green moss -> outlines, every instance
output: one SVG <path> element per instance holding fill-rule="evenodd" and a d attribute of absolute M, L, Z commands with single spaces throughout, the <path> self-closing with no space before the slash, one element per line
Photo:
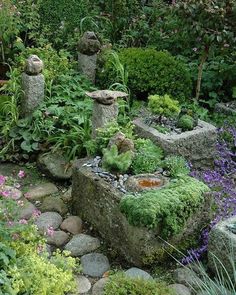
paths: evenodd
<path fill-rule="evenodd" d="M 146 280 L 139 278 L 131 278 L 127 276 L 123 273 L 119 272 L 112 276 L 111 276 L 105 286 L 104 293 L 104 295 L 159 295 L 172 295 L 174 294 L 172 290 L 171 290 L 163 283 L 156 282 L 155 280 Z"/>
<path fill-rule="evenodd" d="M 188 176 L 182 176 L 184 177 L 170 183 L 169 186 L 159 190 L 152 190 L 141 193 L 137 196 L 127 194 L 120 202 L 120 211 L 125 214 L 130 224 L 137 226 L 145 226 L 149 228 L 153 228 L 159 225 L 161 229 L 161 235 L 163 238 L 167 238 L 173 235 L 180 233 L 187 220 L 198 208 L 203 201 L 205 192 L 209 191 L 209 188 L 202 182 L 198 181 L 198 180 Z"/>
<path fill-rule="evenodd" d="M 162 167 L 168 172 L 170 176 L 175 178 L 180 176 L 183 175 L 187 175 L 190 173 L 190 169 L 185 159 L 181 156 L 178 156 L 172 155 L 167 157 L 166 157 L 162 163 Z"/>

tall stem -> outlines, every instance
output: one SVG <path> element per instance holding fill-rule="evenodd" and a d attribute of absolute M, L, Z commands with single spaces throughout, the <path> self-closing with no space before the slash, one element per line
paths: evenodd
<path fill-rule="evenodd" d="M 204 51 L 201 57 L 200 63 L 198 69 L 198 76 L 196 90 L 196 96 L 195 98 L 197 102 L 199 99 L 201 87 L 202 78 L 203 72 L 203 68 L 204 64 L 206 61 L 208 57 L 209 51 L 209 47 L 207 46 L 205 46 Z"/>

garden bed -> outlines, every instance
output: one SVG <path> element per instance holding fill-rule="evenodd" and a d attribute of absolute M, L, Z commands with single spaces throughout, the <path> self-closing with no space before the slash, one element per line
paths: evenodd
<path fill-rule="evenodd" d="M 141 137 L 151 139 L 155 143 L 159 145 L 165 152 L 167 154 L 181 155 L 191 162 L 192 165 L 197 168 L 202 168 L 212 166 L 214 161 L 215 153 L 215 147 L 217 136 L 216 127 L 210 124 L 200 120 L 198 120 L 198 125 L 195 129 L 190 131 L 186 131 L 180 134 L 164 134 L 160 132 L 154 128 L 149 126 L 145 124 L 143 120 L 138 118 L 133 121 L 135 128 L 135 132 Z"/>
<path fill-rule="evenodd" d="M 120 203 L 124 196 L 124 194 L 103 178 L 93 172 L 90 166 L 82 165 L 88 160 L 79 160 L 75 162 L 73 170 L 73 179 L 72 192 L 73 206 L 72 204 L 73 213 L 82 217 L 94 227 L 99 232 L 106 242 L 112 246 L 122 256 L 128 261 L 133 264 L 139 266 L 165 260 L 168 256 L 164 248 L 169 248 L 168 251 L 174 250 L 168 247 L 160 236 L 164 225 L 161 220 L 155 227 L 137 226 L 133 226 L 129 219 L 125 215 L 121 213 L 121 208 Z M 193 214 L 184 222 L 184 226 L 178 234 L 170 236 L 167 241 L 179 249 L 188 248 L 199 235 L 199 231 L 209 219 L 210 205 L 210 197 L 206 194 Z"/>

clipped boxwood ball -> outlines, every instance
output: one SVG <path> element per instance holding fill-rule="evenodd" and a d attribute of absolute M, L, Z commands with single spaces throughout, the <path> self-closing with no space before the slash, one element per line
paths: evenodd
<path fill-rule="evenodd" d="M 178 60 L 169 53 L 165 51 L 157 51 L 154 49 L 132 48 L 124 48 L 119 51 L 118 54 L 120 61 L 128 72 L 128 83 L 127 83 L 132 95 L 137 98 L 146 99 L 151 94 L 163 95 L 167 94 L 175 98 L 180 101 L 183 101 L 187 99 L 191 96 L 192 88 L 192 82 L 186 64 Z M 97 81 L 98 85 L 101 89 L 108 88 L 115 82 L 123 82 L 118 80 L 117 79 L 117 72 L 112 62 L 114 58 L 109 52 L 105 52 L 103 58 L 105 61 L 103 65 L 97 72 Z"/>

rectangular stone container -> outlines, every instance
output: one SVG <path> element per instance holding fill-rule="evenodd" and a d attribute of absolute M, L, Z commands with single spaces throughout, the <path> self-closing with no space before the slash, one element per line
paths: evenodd
<path fill-rule="evenodd" d="M 198 126 L 202 128 L 200 128 L 195 130 L 183 132 L 183 133 L 175 135 L 170 135 L 161 133 L 154 128 L 147 125 L 142 120 L 138 118 L 133 121 L 135 127 L 135 131 L 139 137 L 146 138 L 150 139 L 156 144 L 160 146 L 165 152 L 167 154 L 179 155 L 184 157 L 196 168 L 202 168 L 209 167 L 213 166 L 214 162 L 215 152 L 215 146 L 217 138 L 217 131 L 216 127 L 206 122 L 199 120 Z"/>
<path fill-rule="evenodd" d="M 208 265 L 211 270 L 216 274 L 221 271 L 223 275 L 227 278 L 227 276 L 222 266 L 222 264 L 231 278 L 235 284 L 234 272 L 236 265 L 236 235 L 227 228 L 227 224 L 228 225 L 232 223 L 236 223 L 236 215 L 223 221 L 217 224 L 211 231 L 209 236 L 208 253 Z M 234 263 L 234 268 L 233 266 Z"/>
<path fill-rule="evenodd" d="M 164 249 L 168 249 L 168 252 L 173 252 L 173 248 L 168 246 L 159 236 L 161 227 L 150 230 L 145 227 L 136 227 L 129 224 L 125 216 L 120 212 L 119 203 L 123 195 L 121 192 L 116 189 L 110 184 L 95 174 L 87 167 L 82 166 L 83 161 L 79 160 L 74 163 L 72 183 L 72 208 L 73 214 L 80 216 L 85 221 L 89 222 L 100 234 L 105 241 L 123 257 L 129 262 L 137 266 L 161 262 L 169 257 Z M 210 204 L 210 199 L 207 194 L 204 201 L 199 209 L 186 223 L 181 234 L 172 237 L 167 241 L 179 249 L 189 247 L 194 238 L 199 237 L 200 229 L 209 220 Z"/>

